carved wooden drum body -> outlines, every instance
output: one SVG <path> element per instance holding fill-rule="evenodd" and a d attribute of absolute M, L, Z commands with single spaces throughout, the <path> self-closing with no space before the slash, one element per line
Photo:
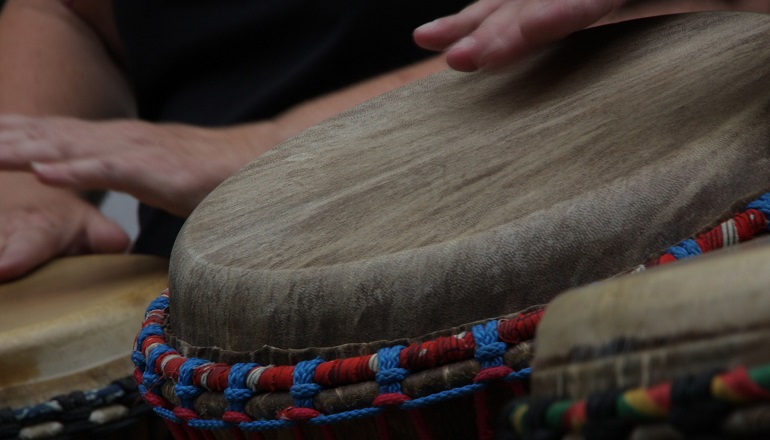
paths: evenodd
<path fill-rule="evenodd" d="M 167 281 L 167 261 L 156 257 L 100 255 L 56 260 L 22 279 L 0 286 L 0 420 L 0 438 L 128 438 L 128 432 L 134 430 L 137 439 L 147 437 L 149 426 L 136 427 L 136 420 L 151 414 L 148 407 L 140 408 L 137 401 L 139 395 L 131 380 L 130 345 L 135 336 L 136 320 L 141 318 L 148 302 L 163 289 Z"/>
<path fill-rule="evenodd" d="M 375 99 L 308 130 L 251 163 L 216 189 L 193 213 L 177 241 L 172 258 L 169 294 L 150 306 L 134 355 L 142 391 L 158 413 L 177 424 L 177 436 L 241 436 L 254 432 L 268 438 L 491 438 L 500 401 L 525 392 L 531 341 L 541 306 L 566 289 L 632 271 L 642 263 L 655 264 L 744 240 L 766 230 L 766 218 L 758 214 L 711 242 L 697 236 L 747 210 L 770 186 L 770 17 L 750 14 L 707 13 L 643 20 L 580 32 L 541 55 L 498 76 L 444 72 Z"/>

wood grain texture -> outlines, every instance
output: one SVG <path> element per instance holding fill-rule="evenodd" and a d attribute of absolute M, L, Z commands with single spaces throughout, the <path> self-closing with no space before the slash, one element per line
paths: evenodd
<path fill-rule="evenodd" d="M 733 204 L 770 188 L 770 17 L 756 14 L 704 13 L 639 21 L 579 32 L 538 57 L 498 75 L 444 72 L 370 101 L 310 129 L 255 160 L 216 189 L 189 218 L 175 246 L 171 266 L 172 332 L 187 354 L 258 351 L 249 358 L 269 362 L 287 349 L 357 344 L 366 352 L 368 342 L 416 336 L 546 303 L 565 289 L 615 275 L 725 217 Z"/>
<path fill-rule="evenodd" d="M 57 395 L 105 387 L 115 380 L 129 376 L 133 370 L 130 358 L 133 340 L 138 332 L 147 305 L 163 291 L 167 282 L 167 260 L 156 257 L 132 255 L 93 255 L 55 260 L 24 278 L 0 286 L 0 402 L 0 406 L 18 407 L 40 403 Z"/>

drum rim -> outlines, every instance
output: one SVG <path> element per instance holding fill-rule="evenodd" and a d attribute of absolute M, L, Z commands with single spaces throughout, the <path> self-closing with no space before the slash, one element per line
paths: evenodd
<path fill-rule="evenodd" d="M 344 359 L 300 361 L 297 365 L 217 364 L 201 359 L 183 357 L 166 343 L 162 324 L 168 316 L 168 291 L 149 305 L 142 331 L 137 338 L 133 359 L 136 366 L 134 377 L 144 398 L 160 416 L 169 421 L 199 429 L 225 429 L 235 427 L 249 431 L 257 431 L 291 427 L 302 421 L 322 426 L 340 421 L 374 416 L 389 408 L 408 410 L 429 406 L 439 402 L 481 392 L 493 382 L 519 382 L 527 380 L 531 370 L 527 367 L 516 370 L 514 364 L 505 360 L 506 352 L 520 348 L 527 351 L 527 358 L 531 357 L 530 344 L 534 338 L 534 329 L 544 310 L 538 306 L 499 319 L 492 319 L 476 325 L 471 331 L 404 346 L 397 345 L 381 349 L 377 354 Z M 345 411 L 324 413 L 313 408 L 312 396 L 321 391 L 322 386 L 316 382 L 315 371 L 342 361 L 367 363 L 376 367 L 369 376 L 357 381 L 331 380 L 324 389 L 338 389 L 345 386 L 376 382 L 380 392 L 368 407 Z M 402 391 L 401 382 L 411 374 L 439 370 L 443 367 L 460 364 L 463 360 L 476 362 L 480 369 L 469 377 L 469 384 L 413 398 Z M 401 366 L 400 359 L 404 351 L 424 352 L 438 340 L 456 339 L 470 340 L 471 344 L 459 359 L 439 350 L 437 355 L 447 356 L 427 368 L 410 370 Z M 256 396 L 277 392 L 291 393 L 295 401 L 295 406 L 278 410 L 275 418 L 255 420 L 244 411 L 245 402 Z M 224 393 L 229 407 L 219 420 L 201 418 L 195 409 L 194 399 L 205 392 Z M 258 378 L 272 370 L 278 375 L 290 371 L 294 379 L 266 390 L 257 389 L 257 380 L 251 380 L 251 388 L 247 383 L 246 373 L 257 374 Z M 169 394 L 159 391 L 164 380 L 175 386 Z M 216 368 L 225 368 L 227 379 L 222 381 L 223 371 L 211 375 Z M 313 390 L 304 397 L 299 396 L 309 389 Z M 304 398 L 306 405 L 296 405 Z M 304 382 L 296 383 L 302 377 Z M 500 336 L 501 332 L 509 336 Z"/>

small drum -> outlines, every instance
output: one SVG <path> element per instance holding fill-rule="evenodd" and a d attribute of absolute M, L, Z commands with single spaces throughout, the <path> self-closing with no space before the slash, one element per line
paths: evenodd
<path fill-rule="evenodd" d="M 158 413 L 174 423 L 177 437 L 242 437 L 253 432 L 264 438 L 491 439 L 501 401 L 527 391 L 528 360 L 540 306 L 564 290 L 634 270 L 642 263 L 656 264 L 750 238 L 766 229 L 766 214 L 746 205 L 770 189 L 770 17 L 751 14 L 707 13 L 636 21 L 583 31 L 518 67 L 499 75 L 441 73 L 377 98 L 304 132 L 254 161 L 216 189 L 188 219 L 171 256 L 170 293 L 151 304 L 134 355 L 141 391 Z M 697 240 L 721 222 L 732 226 L 720 240 Z"/>
<path fill-rule="evenodd" d="M 646 439 L 691 438 L 768 438 L 770 431 L 770 240 L 763 239 L 702 258 L 590 286 L 562 295 L 549 305 L 537 333 L 538 352 L 533 362 L 532 395 L 527 401 L 517 402 L 508 412 L 507 423 L 522 438 L 560 438 L 567 434 L 577 434 L 587 438 L 623 438 Z"/>
<path fill-rule="evenodd" d="M 0 409 L 0 438 L 30 439 L 55 437 L 80 438 L 128 438 L 131 430 L 136 432 L 135 438 L 146 438 L 154 429 L 143 414 L 153 414 L 138 401 L 139 395 L 131 380 L 130 345 L 135 336 L 136 320 L 141 318 L 146 302 L 153 298 L 152 291 L 161 292 L 167 281 L 167 261 L 156 257 L 117 255 L 100 255 L 66 258 L 54 261 L 23 278 L 0 286 Z"/>

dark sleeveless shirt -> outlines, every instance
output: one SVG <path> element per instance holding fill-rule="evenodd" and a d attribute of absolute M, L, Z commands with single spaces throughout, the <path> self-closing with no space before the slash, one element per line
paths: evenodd
<path fill-rule="evenodd" d="M 430 55 L 413 44 L 411 33 L 415 26 L 458 11 L 470 0 L 113 0 L 114 13 L 128 57 L 128 74 L 138 100 L 140 118 L 155 122 L 175 122 L 214 127 L 269 118 L 298 103 L 364 79 L 417 61 Z M 140 233 L 133 252 L 168 256 L 177 234 L 184 220 L 157 209 L 140 206 Z"/>

